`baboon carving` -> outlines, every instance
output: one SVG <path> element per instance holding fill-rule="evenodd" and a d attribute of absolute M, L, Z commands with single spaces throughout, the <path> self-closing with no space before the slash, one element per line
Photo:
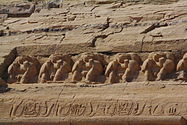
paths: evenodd
<path fill-rule="evenodd" d="M 108 64 L 108 65 L 105 72 L 106 77 L 109 77 L 109 81 L 108 82 L 110 83 L 114 83 L 119 81 L 119 79 L 117 77 L 117 70 L 119 66 L 118 60 L 116 59 L 112 61 Z"/>
<path fill-rule="evenodd" d="M 40 64 L 38 60 L 35 58 L 28 56 L 19 56 L 21 57 L 17 57 L 13 63 L 9 66 L 8 71 L 9 76 L 8 81 L 10 83 L 18 82 L 19 83 L 33 83 L 37 82 L 38 73 L 40 68 Z"/>
<path fill-rule="evenodd" d="M 163 53 L 166 55 L 163 57 L 159 58 L 159 64 L 160 70 L 157 75 L 157 79 L 155 80 L 164 80 L 168 74 L 170 74 L 175 71 L 175 67 L 174 56 L 173 54 L 168 52 L 169 53 Z"/>
<path fill-rule="evenodd" d="M 76 61 L 74 65 L 73 64 L 72 72 L 73 76 L 72 77 L 72 82 L 76 82 L 81 81 L 83 76 L 82 73 L 82 72 L 85 67 L 84 65 L 85 65 L 84 61 L 80 59 L 81 60 Z"/>
<path fill-rule="evenodd" d="M 37 82 L 41 83 L 56 82 L 64 82 L 64 81 L 68 82 L 72 81 L 72 83 L 76 83 L 81 81 L 87 83 L 119 83 L 135 81 L 142 80 L 142 76 L 144 77 L 146 81 L 165 80 L 172 78 L 172 79 L 181 80 L 187 81 L 187 54 L 186 52 L 183 57 L 176 66 L 175 57 L 173 53 L 169 52 L 153 52 L 149 54 L 147 59 L 143 63 L 139 55 L 135 53 L 117 54 L 114 56 L 104 56 L 103 54 L 95 53 L 85 53 L 75 56 L 71 57 L 70 55 L 66 54 L 65 55 L 53 54 L 45 61 L 41 67 L 39 62 L 36 58 L 28 56 L 21 56 L 17 57 L 14 61 L 8 68 L 8 79 L 4 79 L 9 83 L 33 83 Z M 141 75 L 142 72 L 144 75 Z"/>
<path fill-rule="evenodd" d="M 185 53 L 182 59 L 178 62 L 176 70 L 179 72 L 179 75 L 177 79 L 187 81 L 187 53 Z"/>
<path fill-rule="evenodd" d="M 97 78 L 99 78 L 99 76 L 103 74 L 104 70 L 103 66 L 102 65 L 99 61 L 91 59 L 89 59 L 89 61 L 90 69 L 86 75 L 86 81 L 89 82 L 97 82 Z"/>
<path fill-rule="evenodd" d="M 144 62 L 142 66 L 142 71 L 145 75 L 145 77 L 146 81 L 163 80 L 165 79 L 167 75 L 169 75 L 175 71 L 175 67 L 174 56 L 172 53 L 168 52 L 163 53 L 159 52 L 157 53 L 150 53 L 148 57 Z"/>
<path fill-rule="evenodd" d="M 44 83 L 50 80 L 50 71 L 54 70 L 51 68 L 53 68 L 53 64 L 52 64 L 51 60 L 47 60 L 41 67 L 38 78 L 38 82 L 40 83 Z"/>
<path fill-rule="evenodd" d="M 145 76 L 145 80 L 147 81 L 151 81 L 155 80 L 155 76 L 156 78 L 155 73 L 156 72 L 158 72 L 159 68 L 156 64 L 155 60 L 154 62 L 154 57 L 156 57 L 154 53 L 150 53 L 147 59 L 144 61 L 141 69 Z"/>
<path fill-rule="evenodd" d="M 103 55 L 102 54 L 88 53 L 83 53 L 80 58 L 76 61 L 72 69 L 72 74 L 73 74 L 72 78 L 72 82 L 76 82 L 75 83 L 80 81 L 84 79 L 85 79 L 85 82 L 89 83 L 104 82 L 103 78 L 105 65 L 106 65 L 106 62 Z"/>
<path fill-rule="evenodd" d="M 55 54 L 51 55 L 47 61 L 43 64 L 40 70 L 40 72 L 38 78 L 40 83 L 44 83 L 48 81 L 54 81 L 52 82 L 62 81 L 66 79 L 67 79 L 69 73 L 71 72 L 72 68 L 73 62 L 70 56 L 71 55 L 60 55 Z"/>
<path fill-rule="evenodd" d="M 130 54 L 117 54 L 114 59 L 114 60 L 109 63 L 106 69 L 105 74 L 108 78 L 108 82 L 111 83 L 117 83 L 121 81 L 123 82 L 127 82 L 131 81 L 136 78 L 140 70 L 140 66 L 142 62 L 140 58 L 137 54 L 133 53 L 128 53 Z"/>

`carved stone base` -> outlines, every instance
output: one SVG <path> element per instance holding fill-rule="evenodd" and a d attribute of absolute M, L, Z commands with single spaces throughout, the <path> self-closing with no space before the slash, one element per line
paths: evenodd
<path fill-rule="evenodd" d="M 63 125 L 109 125 L 113 124 L 126 125 L 182 125 L 186 123 L 185 121 L 187 117 L 187 97 L 185 92 L 187 88 L 186 83 L 175 82 L 171 82 L 134 82 L 123 84 L 124 83 L 110 84 L 100 84 L 96 85 L 92 84 L 91 85 L 79 83 L 77 84 L 31 84 L 12 84 L 8 87 L 14 88 L 0 97 L 0 124 L 3 125 L 26 125 L 30 125 L 34 124 L 39 125 L 54 125 L 58 124 Z"/>
<path fill-rule="evenodd" d="M 70 118 L 66 119 L 60 118 L 44 118 L 26 119 L 8 120 L 3 120 L 0 122 L 1 124 L 12 125 L 24 124 L 30 125 L 34 124 L 41 125 L 114 125 L 130 125 L 128 124 L 135 125 L 185 125 L 186 122 L 185 119 L 180 116 L 164 116 L 166 117 L 157 116 L 149 117 L 151 116 L 145 117 L 147 116 L 127 116 L 123 117 L 106 117 L 88 118 L 81 117 L 75 118 Z"/>

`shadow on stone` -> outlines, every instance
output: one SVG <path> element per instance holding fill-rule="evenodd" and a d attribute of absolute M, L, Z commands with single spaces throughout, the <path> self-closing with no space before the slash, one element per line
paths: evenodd
<path fill-rule="evenodd" d="M 12 89 L 7 87 L 7 86 L 1 86 L 0 89 L 0 93 L 4 93 L 10 91 Z"/>

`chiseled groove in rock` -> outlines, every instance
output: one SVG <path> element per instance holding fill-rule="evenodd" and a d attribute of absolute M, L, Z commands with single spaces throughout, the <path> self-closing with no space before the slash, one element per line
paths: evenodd
<path fill-rule="evenodd" d="M 115 26 L 119 28 L 119 27 L 122 28 L 118 31 L 113 32 L 106 34 L 102 34 L 102 33 L 101 31 L 101 35 L 98 35 L 94 37 L 91 41 L 91 46 L 89 47 L 96 47 L 97 46 L 96 43 L 98 38 L 100 38 L 104 39 L 111 35 L 116 34 L 122 32 L 124 27 L 122 26 Z M 106 30 L 108 28 L 107 26 Z"/>
<path fill-rule="evenodd" d="M 143 36 L 142 40 L 141 41 L 141 53 L 143 49 L 144 40 L 146 36 Z"/>
<path fill-rule="evenodd" d="M 109 36 L 110 35 L 97 35 L 99 36 L 95 36 L 91 41 L 91 45 L 88 47 L 96 47 L 96 45 L 95 45 L 98 38 L 102 38 L 103 39 Z"/>

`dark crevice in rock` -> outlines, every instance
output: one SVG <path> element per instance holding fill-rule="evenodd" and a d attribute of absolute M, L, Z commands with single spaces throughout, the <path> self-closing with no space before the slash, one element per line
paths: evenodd
<path fill-rule="evenodd" d="M 101 31 L 103 31 L 107 29 L 108 27 L 109 29 L 110 24 L 110 20 L 109 22 L 110 18 L 107 18 L 106 20 L 106 24 L 104 24 Z"/>
<path fill-rule="evenodd" d="M 5 36 L 11 36 L 16 35 L 23 34 L 27 33 L 26 34 L 36 33 L 49 32 L 65 32 L 73 30 L 75 28 L 38 28 L 40 29 L 28 30 L 23 32 L 19 31 L 10 31 L 6 32 L 2 31 L 2 33 L 0 30 L 0 37 Z"/>
<path fill-rule="evenodd" d="M 99 53 L 110 56 L 112 56 L 116 54 L 117 54 L 117 52 L 113 52 L 107 51 L 105 52 L 97 52 Z"/>
<path fill-rule="evenodd" d="M 95 10 L 93 9 L 95 9 L 99 6 L 94 6 L 91 10 L 91 12 Z"/>
<path fill-rule="evenodd" d="M 118 31 L 110 32 L 111 33 L 99 35 L 93 38 L 91 43 L 92 43 L 90 47 L 96 47 L 97 45 L 96 46 L 97 39 L 101 38 L 104 39 L 111 35 L 119 33 L 123 31 L 123 27 L 121 26 L 122 27 L 117 26 L 112 28 L 122 28 Z"/>
<path fill-rule="evenodd" d="M 144 40 L 146 36 L 143 36 L 141 43 L 141 51 L 142 53 L 144 42 Z"/>
<path fill-rule="evenodd" d="M 4 31 L 5 30 L 0 30 L 0 37 L 7 35 L 6 34 Z"/>
<path fill-rule="evenodd" d="M 180 13 L 182 14 L 175 15 L 167 18 L 162 21 L 167 21 L 172 20 L 184 15 L 187 15 L 187 13 Z"/>
<path fill-rule="evenodd" d="M 145 29 L 145 30 L 140 33 L 141 34 L 145 34 L 157 28 L 169 26 L 168 25 L 167 23 L 155 23 L 153 24 L 149 27 Z"/>
<path fill-rule="evenodd" d="M 96 47 L 96 42 L 98 38 L 102 38 L 103 39 L 109 36 L 107 35 L 99 35 L 97 36 L 96 36 L 92 39 L 91 44 L 89 47 Z"/>
<path fill-rule="evenodd" d="M 28 34 L 32 33 L 45 32 L 64 32 L 73 30 L 75 28 L 66 27 L 68 28 L 42 28 L 31 30 L 29 30 L 21 33 L 28 33 Z"/>
<path fill-rule="evenodd" d="M 2 58 L 5 58 L 4 62 L 0 65 L 0 77 L 6 81 L 8 77 L 8 68 L 13 62 L 16 58 L 17 56 L 17 52 L 15 47 L 14 49 L 10 51 L 10 53 L 6 56 Z"/>

